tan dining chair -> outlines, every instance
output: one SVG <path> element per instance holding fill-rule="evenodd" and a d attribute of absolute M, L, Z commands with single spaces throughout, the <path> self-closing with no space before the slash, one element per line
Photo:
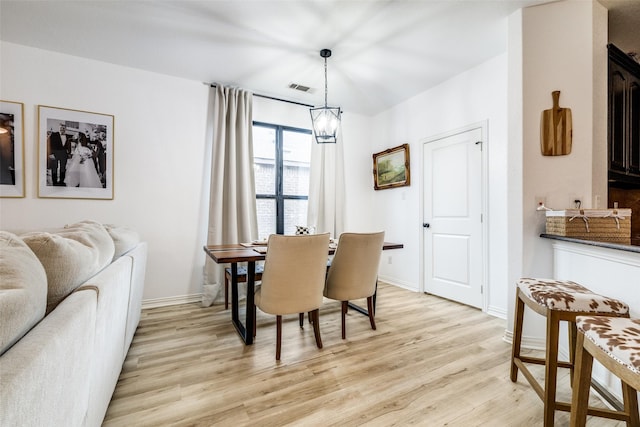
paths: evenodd
<path fill-rule="evenodd" d="M 276 360 L 280 360 L 281 350 L 282 322 L 282 316 L 290 314 L 310 313 L 314 330 L 317 347 L 322 349 L 322 344 L 319 326 L 319 309 L 323 302 L 323 290 L 326 274 L 326 265 L 329 242 L 329 233 L 324 234 L 291 236 L 273 235 L 269 237 L 262 278 L 261 286 L 255 293 L 255 305 L 263 312 L 276 315 L 277 334 L 276 339 Z"/>
<path fill-rule="evenodd" d="M 375 319 L 375 310 L 373 302 L 373 296 L 376 291 L 378 269 L 384 241 L 384 231 L 373 233 L 344 233 L 340 236 L 335 254 L 327 275 L 324 291 L 324 296 L 331 299 L 341 301 L 342 329 L 342 338 L 346 339 L 346 315 L 348 311 L 348 302 L 356 299 L 367 298 L 368 315 L 372 329 L 376 330 Z"/>

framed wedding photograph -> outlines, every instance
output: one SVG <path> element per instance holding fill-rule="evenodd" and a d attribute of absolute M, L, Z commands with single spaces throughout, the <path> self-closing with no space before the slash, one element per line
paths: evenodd
<path fill-rule="evenodd" d="M 0 197 L 7 198 L 20 198 L 25 197 L 24 142 L 24 126 L 23 122 L 24 114 L 24 103 L 1 100 L 0 103 Z"/>
<path fill-rule="evenodd" d="M 377 190 L 392 188 L 410 185 L 410 168 L 409 145 L 405 144 L 377 153 L 373 154 L 374 189 Z"/>
<path fill-rule="evenodd" d="M 39 153 L 38 158 L 38 197 L 45 198 L 102 199 L 112 200 L 114 196 L 113 183 L 114 115 L 104 114 L 39 105 L 38 112 Z"/>

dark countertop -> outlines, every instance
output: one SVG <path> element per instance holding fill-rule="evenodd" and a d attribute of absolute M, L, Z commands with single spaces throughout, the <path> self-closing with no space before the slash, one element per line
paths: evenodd
<path fill-rule="evenodd" d="M 580 239 L 542 233 L 540 237 L 557 240 L 576 243 L 605 248 L 613 249 L 630 252 L 640 253 L 640 246 L 628 244 L 624 244 L 612 243 Z"/>

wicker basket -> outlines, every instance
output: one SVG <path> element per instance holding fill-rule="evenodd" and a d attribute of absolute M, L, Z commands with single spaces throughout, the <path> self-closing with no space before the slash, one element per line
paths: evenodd
<path fill-rule="evenodd" d="M 588 209 L 570 209 L 558 211 L 546 211 L 546 233 L 556 235 L 581 239 L 615 243 L 630 244 L 631 228 L 631 209 L 608 209 L 604 210 Z"/>

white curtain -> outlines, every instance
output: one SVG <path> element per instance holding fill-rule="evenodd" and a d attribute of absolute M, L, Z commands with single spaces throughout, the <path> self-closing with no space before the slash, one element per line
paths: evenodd
<path fill-rule="evenodd" d="M 252 241 L 258 236 L 253 161 L 252 126 L 252 93 L 238 88 L 228 88 L 218 85 L 210 89 L 209 102 L 209 110 L 211 114 L 208 120 L 207 137 L 212 146 L 209 217 L 207 244 L 226 244 Z M 207 257 L 205 282 L 208 286 L 208 298 L 215 299 L 224 283 L 224 266 L 218 265 Z"/>
<path fill-rule="evenodd" d="M 337 144 L 316 144 L 314 139 L 312 143 L 310 181 L 307 225 L 316 227 L 316 233 L 330 232 L 332 238 L 338 238 L 344 230 L 344 214 L 345 200 L 343 139 L 340 131 Z"/>

